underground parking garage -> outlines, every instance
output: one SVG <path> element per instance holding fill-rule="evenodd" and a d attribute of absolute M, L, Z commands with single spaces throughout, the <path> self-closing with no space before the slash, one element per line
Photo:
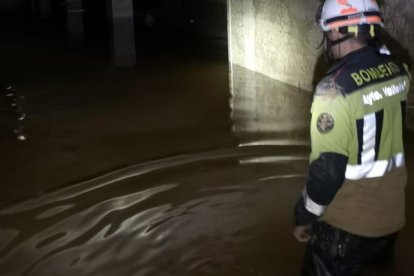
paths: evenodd
<path fill-rule="evenodd" d="M 3 0 L 0 6 L 1 29 L 0 48 L 1 119 L 0 262 L 1 275 L 176 275 L 298 275 L 305 247 L 292 237 L 294 205 L 305 184 L 309 162 L 309 119 L 314 88 L 328 67 L 318 46 L 322 39 L 322 33 L 315 22 L 315 13 L 321 1 L 216 0 L 198 1 L 174 0 L 82 0 Z M 412 275 L 410 251 L 412 242 L 414 192 L 410 184 L 413 170 L 413 93 L 408 99 L 405 139 L 409 182 L 407 188 L 407 223 L 397 242 L 395 267 L 369 271 L 365 275 Z M 413 66 L 413 1 L 380 1 L 386 25 L 385 43 L 395 57 Z"/>

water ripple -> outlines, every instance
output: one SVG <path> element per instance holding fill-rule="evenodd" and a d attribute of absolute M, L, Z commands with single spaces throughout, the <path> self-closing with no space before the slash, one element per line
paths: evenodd
<path fill-rule="evenodd" d="M 291 156 L 277 148 L 270 148 L 279 152 L 277 157 L 267 148 L 256 148 L 248 147 L 177 156 L 136 165 L 121 169 L 4 209 L 0 211 L 0 269 L 3 275 L 71 275 L 75 273 L 83 275 L 172 275 L 213 274 L 221 269 L 222 265 L 234 261 L 242 244 L 248 244 L 260 235 L 255 228 L 262 223 L 273 224 L 269 219 L 275 207 L 292 209 L 290 205 L 276 207 L 272 195 L 279 193 L 296 195 L 306 167 L 306 150 L 302 148 L 290 148 Z M 278 185 L 261 185 L 270 182 Z"/>

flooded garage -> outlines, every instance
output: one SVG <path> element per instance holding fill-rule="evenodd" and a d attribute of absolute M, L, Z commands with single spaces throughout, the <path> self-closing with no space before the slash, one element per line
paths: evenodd
<path fill-rule="evenodd" d="M 0 39 L 1 126 L 0 151 L 0 275 L 192 275 L 299 275 L 305 247 L 293 237 L 293 208 L 303 189 L 308 172 L 310 147 L 309 126 L 313 87 L 326 69 L 318 45 L 322 36 L 314 22 L 314 13 L 320 2 L 248 0 L 239 1 L 211 0 L 207 1 L 161 0 L 155 1 L 34 0 L 30 1 L 5 1 L 0 6 L 3 35 Z M 409 101 L 405 135 L 408 173 L 407 198 L 407 223 L 401 232 L 395 248 L 395 264 L 369 268 L 362 275 L 412 275 L 411 254 L 414 226 L 414 191 L 412 185 L 414 162 L 412 101 Z M 389 48 L 409 63 L 413 56 L 412 31 L 400 27 L 413 19 L 405 14 L 397 21 L 391 19 L 398 7 L 413 11 L 414 5 L 396 0 L 393 5 L 384 3 L 384 16 L 389 19 Z"/>

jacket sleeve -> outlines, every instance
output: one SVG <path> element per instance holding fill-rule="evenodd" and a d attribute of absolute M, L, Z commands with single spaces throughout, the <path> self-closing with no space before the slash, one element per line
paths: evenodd
<path fill-rule="evenodd" d="M 344 181 L 346 168 L 348 161 L 348 150 L 352 135 L 351 116 L 350 106 L 346 97 L 334 89 L 325 89 L 316 93 L 314 99 L 312 107 L 312 117 L 310 129 L 311 133 L 311 142 L 312 152 L 310 158 L 310 166 L 308 175 L 304 189 L 301 196 L 295 206 L 295 221 L 296 225 L 303 225 L 310 224 L 316 220 L 324 213 L 327 207 L 334 198 Z"/>
<path fill-rule="evenodd" d="M 344 181 L 345 175 L 345 171 L 348 158 L 346 156 L 332 152 L 325 153 L 322 153 L 319 158 L 311 163 L 305 188 L 295 207 L 295 223 L 298 225 L 310 224 L 325 212 L 326 208 L 335 196 Z"/>

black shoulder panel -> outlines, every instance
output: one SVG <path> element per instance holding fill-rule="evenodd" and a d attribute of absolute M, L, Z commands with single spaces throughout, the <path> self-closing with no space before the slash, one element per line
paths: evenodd
<path fill-rule="evenodd" d="M 341 92 L 345 94 L 349 94 L 353 92 L 375 84 L 390 80 L 407 74 L 402 64 L 394 60 L 391 56 L 380 54 L 374 47 L 366 47 L 351 53 L 335 64 L 328 72 L 328 76 L 337 86 L 341 88 Z"/>

